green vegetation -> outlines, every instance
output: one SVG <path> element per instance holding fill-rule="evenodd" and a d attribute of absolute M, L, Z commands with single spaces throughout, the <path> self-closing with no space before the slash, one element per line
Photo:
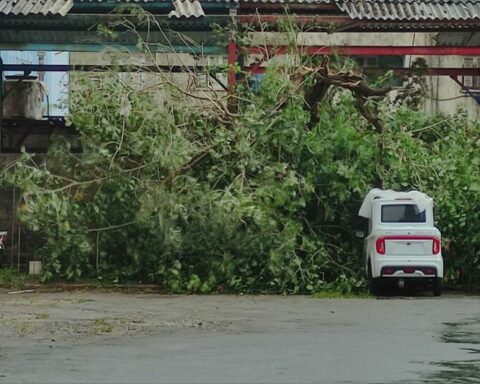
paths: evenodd
<path fill-rule="evenodd" d="M 105 319 L 96 319 L 94 320 L 93 329 L 93 333 L 96 334 L 108 333 L 112 333 L 113 330 L 113 326 L 108 323 Z"/>
<path fill-rule="evenodd" d="M 83 155 L 70 154 L 69 144 L 60 136 L 55 139 L 45 159 L 24 153 L 19 161 L 4 171 L 5 181 L 23 190 L 23 201 L 17 216 L 29 229 L 41 235 L 45 280 L 97 278 L 113 283 L 133 282 L 156 283 L 173 292 L 246 292 L 311 293 L 325 290 L 353 294 L 364 289 L 362 242 L 353 234 L 364 225 L 357 213 L 366 192 L 373 187 L 420 189 L 435 198 L 437 221 L 450 257 L 447 277 L 450 283 L 480 284 L 480 125 L 471 122 L 462 114 L 432 118 L 401 104 L 394 105 L 380 98 L 359 101 L 379 115 L 374 128 L 358 105 L 359 99 L 333 85 L 317 102 L 316 115 L 305 107 L 305 88 L 313 86 L 307 79 L 300 87 L 290 81 L 285 71 L 271 69 L 255 93 L 246 86 L 239 87 L 235 108 L 228 111 L 223 103 L 197 100 L 168 83 L 170 98 L 166 106 L 159 106 L 155 87 L 139 88 L 129 79 L 116 73 L 80 80 L 72 97 L 69 120 L 80 131 Z"/>
<path fill-rule="evenodd" d="M 31 277 L 20 272 L 16 269 L 12 268 L 0 268 L 0 287 L 5 287 L 13 289 L 23 289 L 27 283 L 31 281 Z"/>
<path fill-rule="evenodd" d="M 319 299 L 328 299 L 347 298 L 364 299 L 373 298 L 375 297 L 365 291 L 353 292 L 348 293 L 344 293 L 338 290 L 322 290 L 324 291 L 317 292 L 313 294 L 313 297 Z"/>

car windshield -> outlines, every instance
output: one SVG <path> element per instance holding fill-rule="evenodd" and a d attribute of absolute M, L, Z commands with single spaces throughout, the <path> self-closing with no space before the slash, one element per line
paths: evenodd
<path fill-rule="evenodd" d="M 417 205 L 411 204 L 394 204 L 390 205 L 382 205 L 381 214 L 381 221 L 389 223 L 413 223 L 426 222 L 426 218 L 425 211 L 419 212 Z"/>

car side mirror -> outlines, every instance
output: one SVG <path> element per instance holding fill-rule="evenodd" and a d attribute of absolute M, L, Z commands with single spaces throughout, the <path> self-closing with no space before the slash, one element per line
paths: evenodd
<path fill-rule="evenodd" d="M 366 236 L 364 231 L 356 231 L 355 233 L 355 237 L 363 239 Z"/>

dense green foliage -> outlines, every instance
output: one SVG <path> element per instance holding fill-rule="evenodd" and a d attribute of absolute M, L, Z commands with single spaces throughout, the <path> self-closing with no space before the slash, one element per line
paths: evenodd
<path fill-rule="evenodd" d="M 357 111 L 351 96 L 343 93 L 329 98 L 321 108 L 320 122 L 312 129 L 307 126 L 309 115 L 304 109 L 302 96 L 282 74 L 271 71 L 256 94 L 243 90 L 239 113 L 223 121 L 216 112 L 203 113 L 182 95 L 174 95 L 166 108 L 160 108 L 150 92 L 134 90 L 128 81 L 119 81 L 116 73 L 103 77 L 101 81 L 85 80 L 73 96 L 70 119 L 81 134 L 83 155 L 71 155 L 67 141 L 57 136 L 46 158 L 38 159 L 27 154 L 5 173 L 6 180 L 24 191 L 24 199 L 18 213 L 20 220 L 43 238 L 42 253 L 46 279 L 57 277 L 75 279 L 94 276 L 114 282 L 137 281 L 158 283 L 173 291 L 309 292 L 332 288 L 347 292 L 362 289 L 364 284 L 362 241 L 353 234 L 365 224 L 356 216 L 364 195 L 372 187 L 420 189 L 434 197 L 438 224 L 450 253 L 448 278 L 453 282 L 480 284 L 480 179 L 480 126 L 468 122 L 464 115 L 432 118 L 406 107 L 389 105 L 386 101 L 377 105 L 387 127 L 383 134 L 376 134 Z"/>

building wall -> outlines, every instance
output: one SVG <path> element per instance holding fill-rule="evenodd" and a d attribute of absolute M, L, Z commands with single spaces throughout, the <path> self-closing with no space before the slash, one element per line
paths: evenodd
<path fill-rule="evenodd" d="M 291 36 L 284 34 L 272 32 L 256 32 L 247 36 L 246 40 L 251 45 L 283 45 L 295 43 L 299 45 L 332 46 L 352 45 L 369 46 L 428 46 L 435 45 L 435 38 L 436 34 L 407 32 L 397 33 L 376 32 L 366 33 L 301 33 Z M 425 112 L 432 115 L 441 114 L 453 114 L 460 110 L 465 111 L 472 120 L 480 118 L 480 105 L 461 88 L 454 80 L 447 76 L 426 76 L 426 82 L 428 86 L 427 96 L 423 108 Z M 219 64 L 226 63 L 226 57 L 213 58 L 213 57 L 200 58 L 185 54 L 156 54 L 154 58 L 147 58 L 143 55 L 134 55 L 138 64 L 147 64 L 153 60 L 158 64 L 167 65 L 194 65 L 198 63 L 212 63 Z M 115 55 L 103 53 L 71 53 L 71 64 L 109 64 L 113 62 L 130 63 L 131 55 Z M 428 67 L 444 67 L 463 68 L 465 57 L 459 56 L 423 56 Z M 176 74 L 170 77 L 183 87 L 191 83 L 191 74 Z M 404 64 L 407 68 L 420 56 L 405 56 Z M 295 59 L 279 55 L 271 58 L 270 63 Z M 245 65 L 251 64 L 260 59 L 261 55 L 251 55 Z M 144 83 L 153 82 L 156 76 L 145 74 L 143 78 Z M 164 103 L 168 101 L 168 96 L 164 94 L 159 96 L 159 102 Z M 206 79 L 206 83 L 215 87 L 215 82 L 211 83 L 210 79 Z M 222 87 L 217 87 L 216 91 L 223 92 Z M 226 79 L 222 79 L 226 84 Z"/>
<path fill-rule="evenodd" d="M 459 111 L 465 111 L 471 120 L 477 120 L 480 116 L 480 105 L 466 91 L 462 90 L 461 86 L 448 76 L 437 77 L 433 76 L 427 76 L 427 83 L 429 87 L 428 96 L 424 108 L 425 112 L 432 114 L 453 114 Z M 463 67 L 465 57 L 461 56 L 451 56 L 447 57 L 434 57 L 426 58 L 427 64 L 433 67 L 450 67 L 454 68 Z M 463 79 L 459 78 L 460 82 Z"/>
<path fill-rule="evenodd" d="M 424 106 L 425 113 L 434 114 L 453 114 L 459 111 L 465 111 L 471 120 L 477 120 L 480 116 L 480 105 L 456 82 L 448 76 L 427 76 L 428 92 L 428 96 Z M 465 59 L 470 58 L 466 56 L 427 56 L 422 58 L 424 58 L 428 67 L 461 68 L 465 67 Z M 431 33 L 422 35 L 422 45 L 434 45 L 436 34 Z M 462 82 L 464 78 L 460 77 L 457 79 Z M 476 65 L 480 62 L 474 60 Z"/>
<path fill-rule="evenodd" d="M 435 45 L 436 33 L 394 33 L 372 32 L 370 33 L 299 33 L 294 40 L 298 45 L 333 46 L 351 45 L 368 46 L 428 46 Z M 423 110 L 430 115 L 443 114 L 452 114 L 458 111 L 465 111 L 471 120 L 477 120 L 480 116 L 480 105 L 470 96 L 452 79 L 447 76 L 426 76 L 428 90 Z M 405 67 L 409 67 L 415 60 L 420 57 L 424 59 L 428 67 L 463 68 L 466 56 L 406 56 L 404 62 Z M 293 39 L 277 33 L 268 32 L 251 34 L 249 38 L 252 44 L 262 45 L 291 44 Z M 280 56 L 274 58 L 273 61 L 280 61 L 284 59 Z M 476 59 L 475 65 L 480 66 L 480 60 Z M 259 56 L 251 59 L 259 59 Z"/>
<path fill-rule="evenodd" d="M 431 33 L 339 33 L 331 34 L 323 33 L 300 33 L 293 38 L 298 45 L 340 45 L 391 46 L 398 45 L 433 45 L 435 34 Z M 428 91 L 424 109 L 428 114 L 451 114 L 461 110 L 465 111 L 471 119 L 478 119 L 480 115 L 480 105 L 471 97 L 453 80 L 447 76 L 427 76 Z M 44 64 L 114 64 L 131 64 L 132 55 L 105 53 L 84 53 L 44 52 Z M 69 73 L 51 72 L 44 74 L 44 80 L 49 98 L 49 113 L 53 116 L 65 115 L 67 111 Z M 167 65 L 194 65 L 198 63 L 222 64 L 226 63 L 226 57 L 210 57 L 200 58 L 187 54 L 155 54 L 153 59 L 142 54 L 134 54 L 135 64 L 151 64 L 153 60 L 158 64 Z M 39 62 L 39 52 L 1 51 L 0 55 L 4 63 L 13 64 L 35 64 Z M 277 33 L 256 33 L 249 36 L 251 44 L 265 45 L 288 44 L 292 42 L 292 37 Z M 429 67 L 463 67 L 465 58 L 461 56 L 425 56 L 423 58 Z M 220 93 L 224 90 L 212 80 L 202 75 L 196 81 L 200 81 L 199 88 L 213 88 Z M 191 74 L 176 74 L 171 78 L 183 86 L 193 83 Z M 158 76 L 149 74 L 137 75 L 139 84 L 151 84 Z M 418 56 L 406 56 L 404 65 L 409 66 Z M 158 95 L 159 103 L 165 103 L 169 98 L 165 95 Z M 285 61 L 285 57 L 277 56 L 272 61 Z M 46 99 L 43 113 L 47 114 Z M 252 56 L 251 61 L 259 58 Z M 221 79 L 226 83 L 226 78 Z"/>
<path fill-rule="evenodd" d="M 172 101 L 172 92 L 165 87 L 166 82 L 177 85 L 179 89 L 183 90 L 201 97 L 214 97 L 215 92 L 224 96 L 225 90 L 211 78 L 202 73 L 195 73 L 187 70 L 183 73 L 151 72 L 121 73 L 121 76 L 129 81 L 129 85 L 134 85 L 139 89 L 146 88 L 154 91 L 153 93 L 160 106 L 167 107 Z M 183 53 L 159 53 L 149 54 L 137 53 L 133 54 L 104 52 L 98 53 L 85 53 L 71 52 L 70 57 L 70 64 L 75 65 L 143 65 L 153 66 L 155 65 L 193 67 L 197 65 L 221 65 L 226 63 L 226 56 L 195 56 Z M 107 74 L 80 73 L 71 74 L 70 90 L 75 90 L 78 77 L 85 76 L 107 76 Z M 192 106 L 196 106 L 200 109 L 204 109 L 201 99 L 190 99 Z M 220 76 L 220 81 L 227 85 L 226 76 Z"/>
<path fill-rule="evenodd" d="M 47 116 L 48 112 L 52 116 L 62 116 L 66 114 L 67 110 L 65 106 L 64 100 L 68 95 L 68 73 L 56 72 L 39 73 L 35 72 L 31 74 L 43 80 L 45 87 L 46 95 L 48 95 L 48 99 L 45 97 L 43 104 L 43 114 Z M 68 64 L 68 58 L 69 54 L 66 52 L 50 52 L 14 51 L 2 50 L 0 54 L 4 64 L 38 64 L 43 60 L 43 64 Z M 7 72 L 3 75 L 13 75 L 19 73 L 11 72 Z"/>

